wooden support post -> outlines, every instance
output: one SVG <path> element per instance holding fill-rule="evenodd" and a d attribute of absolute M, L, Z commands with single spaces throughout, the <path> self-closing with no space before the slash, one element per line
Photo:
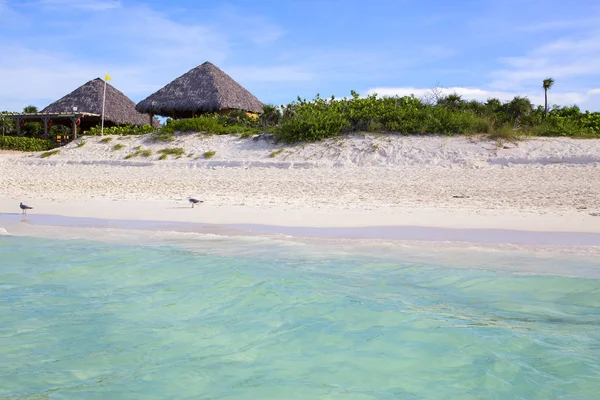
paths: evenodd
<path fill-rule="evenodd" d="M 48 118 L 42 118 L 42 120 L 44 127 L 44 139 L 48 140 Z"/>
<path fill-rule="evenodd" d="M 151 127 L 155 126 L 153 124 L 153 115 L 151 112 L 149 115 L 149 123 Z"/>
<path fill-rule="evenodd" d="M 21 118 L 16 118 L 15 120 L 16 124 L 17 136 L 21 136 L 21 129 L 20 125 L 21 121 Z"/>
<path fill-rule="evenodd" d="M 72 140 L 76 140 L 77 138 L 77 117 L 71 117 L 72 125 L 72 136 L 71 134 Z"/>

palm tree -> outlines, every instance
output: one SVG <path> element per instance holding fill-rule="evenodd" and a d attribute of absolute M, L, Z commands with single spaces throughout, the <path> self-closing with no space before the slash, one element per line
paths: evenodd
<path fill-rule="evenodd" d="M 548 100 L 547 95 L 549 88 L 550 90 L 554 83 L 555 82 L 553 78 L 548 78 L 543 80 L 543 88 L 545 92 L 545 100 L 544 117 L 546 117 L 548 112 Z"/>
<path fill-rule="evenodd" d="M 530 100 L 526 97 L 515 96 L 510 102 L 506 104 L 508 114 L 514 118 L 515 127 L 517 126 L 523 117 L 527 117 L 531 114 L 533 110 L 533 106 Z"/>
<path fill-rule="evenodd" d="M 462 96 L 456 93 L 452 93 L 438 99 L 437 104 L 446 107 L 446 108 L 455 109 L 461 108 L 464 104 L 465 102 L 462 98 Z"/>

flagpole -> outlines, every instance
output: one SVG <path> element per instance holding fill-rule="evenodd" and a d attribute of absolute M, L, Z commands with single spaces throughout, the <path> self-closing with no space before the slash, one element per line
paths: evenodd
<path fill-rule="evenodd" d="M 101 136 L 103 136 L 104 120 L 105 107 L 106 89 L 107 82 L 106 77 L 107 79 L 107 74 L 105 74 L 104 86 L 103 97 L 102 109 L 101 128 Z"/>

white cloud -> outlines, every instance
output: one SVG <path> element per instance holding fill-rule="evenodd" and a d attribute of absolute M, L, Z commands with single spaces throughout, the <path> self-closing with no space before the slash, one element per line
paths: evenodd
<path fill-rule="evenodd" d="M 72 20 L 68 18 L 53 20 L 51 28 L 39 23 L 39 15 L 33 3 L 19 7 L 21 14 L 6 7 L 4 1 L 0 0 L 0 13 L 10 12 L 30 23 L 45 35 L 34 33 L 0 42 L 0 53 L 9 56 L 0 58 L 0 110 L 19 110 L 30 103 L 41 108 L 90 80 L 101 76 L 106 70 L 112 76 L 114 85 L 135 101 L 139 101 L 172 80 L 205 61 L 210 61 L 220 66 L 241 83 L 304 82 L 311 79 L 312 75 L 288 63 L 261 68 L 257 67 L 243 68 L 227 62 L 236 43 L 265 45 L 281 36 L 281 30 L 261 17 L 240 16 L 231 12 L 223 20 L 239 22 L 241 30 L 232 29 L 215 18 L 199 23 L 184 17 L 182 22 L 146 6 L 107 0 L 95 2 L 91 0 L 41 0 L 45 7 L 98 7 L 109 13 L 87 13 L 84 18 Z M 83 47 L 73 46 L 72 43 L 83 43 Z"/>
<path fill-rule="evenodd" d="M 92 11 L 102 11 L 121 7 L 121 1 L 117 0 L 39 0 L 36 5 L 47 8 L 65 8 L 78 9 Z"/>
<path fill-rule="evenodd" d="M 539 23 L 531 23 L 521 27 L 517 29 L 525 32 L 537 32 L 546 31 L 561 30 L 573 28 L 578 28 L 592 26 L 598 24 L 600 20 L 599 18 L 585 18 L 587 19 L 565 20 L 561 20 L 547 21 Z"/>
<path fill-rule="evenodd" d="M 457 94 L 462 96 L 466 100 L 470 100 L 485 101 L 490 98 L 497 98 L 503 101 L 508 101 L 512 99 L 516 96 L 526 96 L 536 105 L 544 105 L 544 95 L 542 89 L 538 92 L 518 92 L 489 90 L 478 88 L 454 87 L 440 88 L 438 92 L 442 95 Z M 600 110 L 600 89 L 593 89 L 583 92 L 549 92 L 549 104 L 558 104 L 563 106 L 577 104 L 583 109 Z M 403 96 L 414 95 L 420 98 L 427 97 L 432 94 L 432 88 L 398 87 L 379 87 L 367 90 L 367 94 L 376 94 L 380 96 Z"/>
<path fill-rule="evenodd" d="M 600 76 L 600 33 L 590 34 L 585 38 L 557 40 L 537 48 L 523 56 L 504 58 L 500 60 L 506 67 L 492 72 L 491 76 L 493 80 L 490 84 L 491 88 L 506 90 L 518 90 L 524 87 L 540 86 L 543 79 L 552 77 L 567 84 L 568 79 L 578 79 L 585 78 L 589 80 L 590 76 Z"/>

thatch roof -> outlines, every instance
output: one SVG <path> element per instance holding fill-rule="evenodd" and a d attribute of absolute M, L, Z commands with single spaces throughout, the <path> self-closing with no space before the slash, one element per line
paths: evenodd
<path fill-rule="evenodd" d="M 185 117 L 206 112 L 214 112 L 235 109 L 251 112 L 262 113 L 263 105 L 257 98 L 235 81 L 228 75 L 210 62 L 206 62 L 176 79 L 142 101 L 135 108 L 140 112 L 171 117 Z"/>
<path fill-rule="evenodd" d="M 104 85 L 104 80 L 97 78 L 86 83 L 65 96 L 44 108 L 41 112 L 46 113 L 73 112 L 73 107 L 77 107 L 77 111 L 101 115 L 102 113 L 102 108 Z M 134 102 L 121 92 L 107 82 L 106 89 L 105 114 L 105 122 L 109 125 L 144 125 L 149 123 L 149 116 L 136 111 Z M 159 122 L 155 120 L 154 125 L 159 126 Z"/>

